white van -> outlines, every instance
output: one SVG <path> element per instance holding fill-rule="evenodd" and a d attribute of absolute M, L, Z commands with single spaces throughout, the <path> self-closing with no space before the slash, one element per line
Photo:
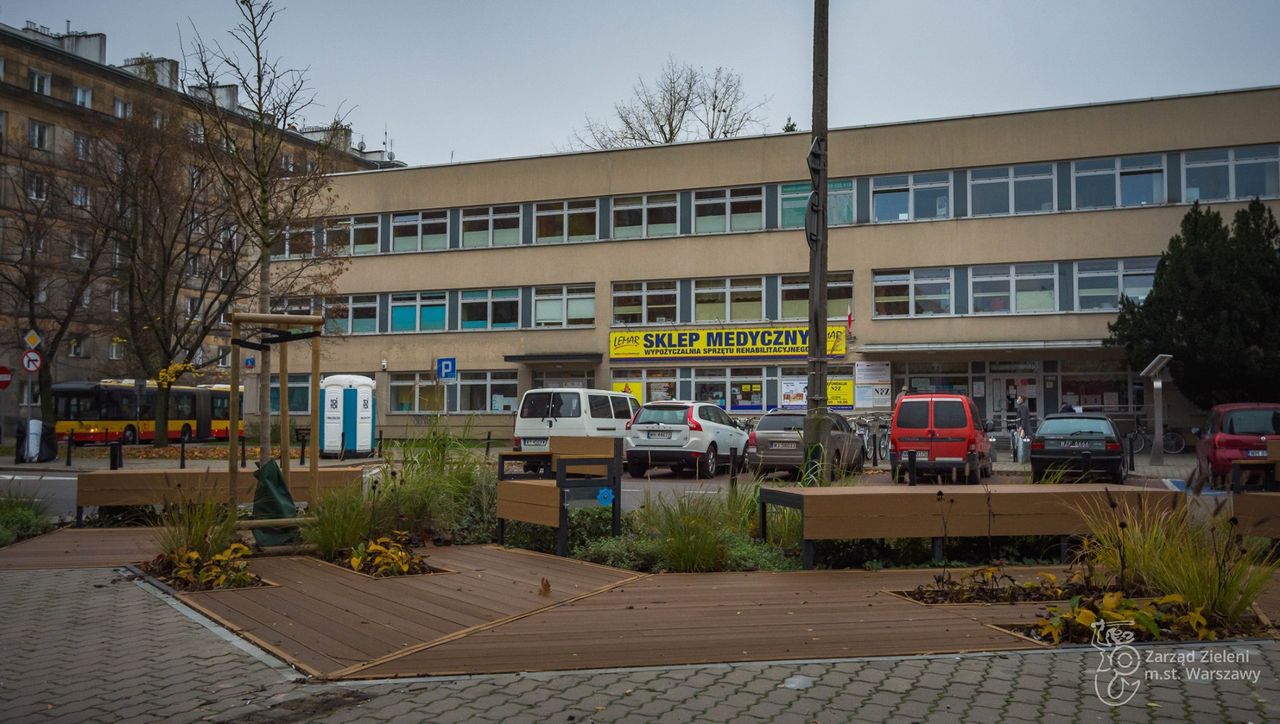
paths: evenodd
<path fill-rule="evenodd" d="M 638 401 L 630 394 L 604 390 L 576 388 L 542 388 L 526 391 L 522 397 L 515 423 L 513 447 L 516 451 L 537 452 L 549 451 L 549 437 L 594 437 L 625 438 L 626 425 L 639 407 Z"/>

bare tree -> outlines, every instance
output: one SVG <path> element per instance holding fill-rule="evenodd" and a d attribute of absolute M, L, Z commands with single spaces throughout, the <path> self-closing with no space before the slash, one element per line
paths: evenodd
<path fill-rule="evenodd" d="M 55 417 L 52 390 L 53 370 L 68 343 L 83 344 L 82 337 L 99 328 L 109 314 L 112 239 L 88 222 L 88 213 L 95 203 L 89 183 L 49 164 L 51 151 L 31 149 L 19 144 L 8 144 L 0 171 L 0 269 L 0 315 L 6 322 L 5 337 L 15 341 L 30 328 L 42 335 L 40 347 L 44 362 L 37 374 L 42 419 L 52 422 Z"/>
<path fill-rule="evenodd" d="M 278 265 L 271 263 L 271 250 L 280 248 L 289 230 L 323 217 L 334 206 L 327 175 L 346 143 L 350 132 L 335 115 L 324 141 L 310 149 L 306 158 L 292 156 L 297 146 L 288 137 L 307 111 L 316 110 L 314 95 L 307 83 L 307 69 L 286 67 L 269 49 L 269 36 L 279 12 L 270 0 L 235 0 L 242 19 L 230 32 L 227 45 L 204 38 L 197 32 L 187 54 L 188 85 L 197 91 L 191 105 L 200 121 L 202 143 L 214 173 L 229 201 L 231 213 L 250 250 L 258 255 L 255 295 L 257 312 L 270 312 L 272 298 L 317 293 L 342 270 L 340 254 L 312 254 Z M 261 381 L 257 402 L 264 415 L 269 408 L 270 353 L 260 352 Z M 269 425 L 259 426 L 260 455 L 264 463 L 271 451 Z M 222 108 L 218 103 L 219 94 L 232 88 L 238 98 L 238 108 Z"/>
<path fill-rule="evenodd" d="M 98 233 L 119 241 L 118 274 L 122 300 L 120 328 L 135 369 L 158 386 L 153 413 L 156 424 L 155 446 L 168 445 L 170 389 L 187 374 L 196 374 L 215 363 L 218 355 L 208 352 L 207 341 L 220 332 L 225 335 L 224 316 L 233 304 L 253 291 L 260 256 L 244 253 L 237 234 L 236 219 L 210 161 L 182 122 L 143 103 L 135 103 L 131 117 L 106 121 L 96 135 L 95 149 L 82 168 L 83 176 L 94 179 L 99 200 L 90 216 Z"/>
<path fill-rule="evenodd" d="M 746 98 L 741 75 L 721 66 L 709 73 L 669 57 L 656 78 L 650 82 L 638 77 L 631 99 L 615 103 L 613 121 L 599 121 L 587 116 L 584 128 L 574 131 L 572 143 L 579 148 L 599 149 L 668 144 L 692 139 L 733 137 L 751 128 L 764 128 L 759 112 L 768 101 L 752 102 Z"/>

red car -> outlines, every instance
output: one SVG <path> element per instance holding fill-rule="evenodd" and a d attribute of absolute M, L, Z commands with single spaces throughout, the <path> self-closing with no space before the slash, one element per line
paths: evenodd
<path fill-rule="evenodd" d="M 1193 428 L 1192 432 L 1198 438 L 1196 449 L 1198 469 L 1203 473 L 1207 473 L 1213 481 L 1225 480 L 1230 476 L 1232 463 L 1238 460 L 1253 458 L 1265 458 L 1267 454 L 1266 440 L 1280 435 L 1280 403 L 1234 403 L 1218 405 L 1211 409 L 1205 429 Z"/>
<path fill-rule="evenodd" d="M 930 393 L 903 395 L 895 405 L 890 433 L 890 462 L 892 481 L 898 482 L 907 478 L 909 453 L 916 452 L 916 469 L 918 474 L 937 475 L 975 484 L 992 474 L 994 452 L 988 434 L 992 426 L 984 421 L 974 401 L 966 395 Z"/>

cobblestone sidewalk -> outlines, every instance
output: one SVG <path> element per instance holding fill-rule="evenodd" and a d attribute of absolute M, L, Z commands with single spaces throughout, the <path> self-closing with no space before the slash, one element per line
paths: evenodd
<path fill-rule="evenodd" d="M 1124 706 L 1109 708 L 1096 697 L 1093 680 L 1098 654 L 1084 649 L 1020 653 L 874 659 L 811 663 L 714 665 L 658 669 L 486 676 L 373 683 L 310 684 L 188 616 L 158 596 L 109 570 L 0 572 L 0 721 L 234 721 L 238 722 L 463 721 L 591 722 L 638 721 L 833 722 L 856 721 L 1044 721 L 1272 721 L 1280 719 L 1280 642 L 1144 647 L 1138 694 Z M 1240 679 L 1198 680 L 1223 675 L 1253 677 Z"/>

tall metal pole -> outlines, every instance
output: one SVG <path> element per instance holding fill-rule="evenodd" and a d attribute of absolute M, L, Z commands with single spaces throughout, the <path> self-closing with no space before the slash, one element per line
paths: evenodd
<path fill-rule="evenodd" d="M 809 341 L 808 357 L 807 414 L 804 439 L 806 453 L 805 480 L 812 481 L 819 479 L 829 436 L 829 423 L 824 414 L 827 404 L 827 311 L 827 291 L 826 282 L 828 262 L 827 233 L 827 146 L 828 16 L 829 0 L 815 0 L 812 85 L 812 119 L 811 146 L 807 161 L 813 188 L 809 198 L 806 216 L 806 239 L 810 248 Z"/>

